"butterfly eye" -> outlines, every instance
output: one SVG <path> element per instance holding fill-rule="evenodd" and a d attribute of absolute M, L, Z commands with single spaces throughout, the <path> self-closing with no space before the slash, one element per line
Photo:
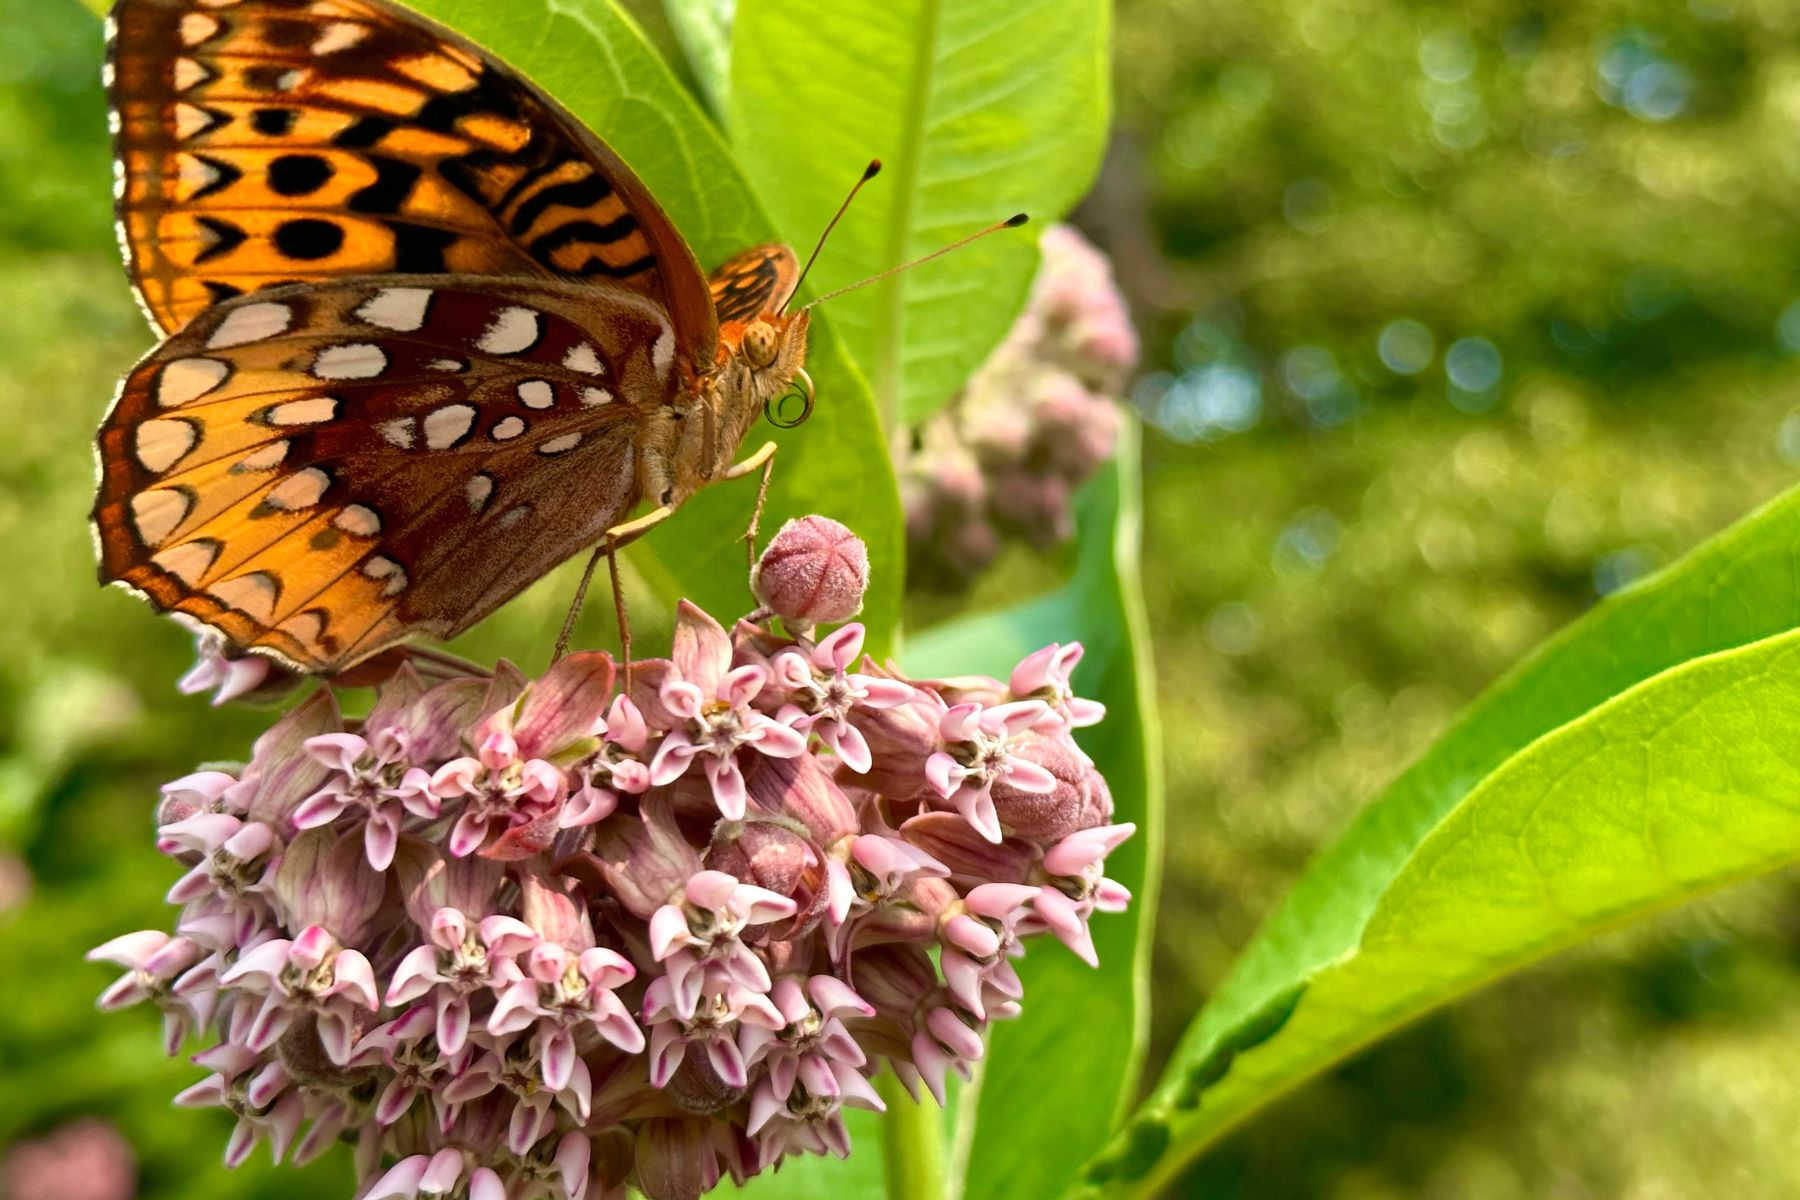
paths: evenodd
<path fill-rule="evenodd" d="M 745 329 L 742 342 L 744 353 L 752 366 L 759 369 L 768 367 L 776 360 L 778 339 L 774 329 L 767 323 L 759 321 L 750 325 Z"/>
<path fill-rule="evenodd" d="M 779 428 L 790 429 L 802 425 L 811 415 L 814 407 L 815 395 L 814 385 L 806 371 L 802 369 L 797 371 L 792 385 L 783 393 L 765 403 L 765 415 L 769 422 Z"/>

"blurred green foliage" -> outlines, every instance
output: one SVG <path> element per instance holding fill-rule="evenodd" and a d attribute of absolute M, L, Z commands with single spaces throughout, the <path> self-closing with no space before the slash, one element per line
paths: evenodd
<path fill-rule="evenodd" d="M 1086 220 L 1114 253 L 1152 339 L 1141 403 L 1163 431 L 1148 444 L 1147 587 L 1168 728 L 1171 826 L 1156 980 L 1161 1053 L 1308 857 L 1487 681 L 1602 594 L 1667 560 L 1791 482 L 1800 456 L 1800 224 L 1800 11 L 1778 0 L 1401 3 L 1397 0 L 1121 0 L 1117 25 L 1120 137 Z M 0 846 L 30 865 L 32 896 L 0 921 L 0 1145 L 89 1111 L 117 1120 L 140 1150 L 145 1197 L 347 1195 L 340 1170 L 222 1175 L 220 1121 L 167 1106 L 195 1071 L 161 1059 L 151 1013 L 97 1018 L 91 1000 L 109 977 L 77 957 L 111 932 L 160 923 L 170 870 L 148 845 L 155 785 L 205 760 L 242 754 L 261 719 L 172 695 L 189 639 L 93 579 L 84 519 L 91 485 L 89 438 L 118 374 L 150 341 L 125 289 L 111 241 L 96 24 L 73 0 L 0 0 L 0 408 L 10 435 L 0 462 L 0 546 L 8 553 L 6 655 L 0 659 Z M 1376 1200 L 1404 1197 L 1782 1197 L 1800 1193 L 1791 1136 L 1800 1123 L 1800 902 L 1790 881 L 1774 880 L 1597 943 L 1436 1017 L 1292 1098 L 1200 1167 L 1183 1194 Z M 568 582 L 551 579 L 475 634 L 471 654 L 547 647 Z M 994 603 L 1047 570 L 1021 559 L 980 593 Z"/>

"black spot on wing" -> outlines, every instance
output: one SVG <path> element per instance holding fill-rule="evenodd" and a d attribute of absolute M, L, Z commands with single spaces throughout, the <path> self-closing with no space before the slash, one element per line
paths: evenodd
<path fill-rule="evenodd" d="M 334 222 L 312 218 L 301 218 L 283 222 L 275 231 L 273 240 L 277 249 L 286 257 L 308 261 L 328 258 L 342 247 L 345 235 L 343 230 Z"/>

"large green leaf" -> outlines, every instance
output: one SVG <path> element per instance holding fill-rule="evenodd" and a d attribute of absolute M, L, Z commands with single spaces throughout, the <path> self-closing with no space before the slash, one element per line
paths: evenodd
<path fill-rule="evenodd" d="M 632 164 L 706 264 L 717 262 L 748 245 L 769 240 L 774 229 L 715 129 L 632 22 L 609 0 L 514 0 L 501 6 L 481 0 L 416 0 L 416 7 L 492 50 L 568 107 Z M 768 438 L 781 444 L 765 521 L 771 528 L 786 518 L 814 511 L 833 516 L 857 531 L 869 545 L 873 580 L 864 618 L 877 642 L 885 642 L 898 617 L 903 531 L 897 493 L 866 385 L 824 322 L 814 322 L 811 367 L 819 389 L 818 409 L 806 426 L 788 432 L 761 425 L 752 431 L 747 450 Z M 708 488 L 635 551 L 648 576 L 726 618 L 748 608 L 741 536 L 755 495 L 754 480 Z"/>
<path fill-rule="evenodd" d="M 735 0 L 664 0 L 664 10 L 690 68 L 710 109 L 716 114 L 723 114 L 729 103 L 730 49 Z"/>
<path fill-rule="evenodd" d="M 1099 165 L 1108 115 L 1108 7 L 1103 0 L 836 0 L 829 4 L 794 4 L 784 0 L 742 0 L 735 19 L 729 128 L 740 160 L 769 203 L 782 235 L 803 247 L 816 238 L 857 173 L 872 157 L 884 160 L 888 171 L 868 188 L 836 233 L 812 276 L 819 293 L 870 276 L 1020 209 L 1053 221 L 1081 197 Z M 917 421 L 946 402 L 1007 331 L 1028 289 L 1037 257 L 1029 230 L 998 235 L 959 253 L 955 262 L 929 266 L 832 302 L 831 309 L 855 358 L 868 371 L 886 424 Z"/>
<path fill-rule="evenodd" d="M 1500 775 L 1522 770 L 1528 758 L 1508 762 L 1526 747 L 1566 725 L 1556 738 L 1575 735 L 1607 700 L 1690 660 L 1762 640 L 1800 624 L 1800 589 L 1792 547 L 1800 543 L 1800 491 L 1781 498 L 1653 579 L 1606 602 L 1546 646 L 1481 699 L 1444 738 L 1364 812 L 1339 841 L 1314 862 L 1191 1028 L 1145 1112 L 1168 1114 L 1168 1121 L 1140 1121 L 1108 1154 L 1120 1194 L 1130 1191 L 1116 1161 L 1130 1162 L 1160 1180 L 1266 1101 L 1429 1003 L 1442 1002 L 1520 955 L 1498 942 L 1484 948 L 1486 967 L 1344 1039 L 1326 1030 L 1333 1018 L 1319 1007 L 1323 974 L 1354 958 L 1378 934 L 1378 905 L 1385 912 L 1428 844 L 1482 796 L 1491 797 Z M 1536 949 L 1546 949 L 1594 926 L 1591 920 L 1545 939 Z M 1172 1108 L 1174 1100 L 1190 1097 L 1197 1084 L 1213 1084 L 1196 1108 Z M 1657 794 L 1677 795 L 1680 779 L 1655 780 Z M 1588 868 L 1574 859 L 1545 866 L 1546 872 Z M 1673 902 L 1686 892 L 1673 891 L 1634 909 Z M 1285 1063 L 1279 1072 L 1245 1063 Z M 1681 727 L 1696 737 L 1709 736 L 1685 721 Z"/>
<path fill-rule="evenodd" d="M 1087 652 L 1077 674 L 1077 689 L 1107 704 L 1107 718 L 1080 739 L 1109 781 L 1120 821 L 1135 821 L 1140 833 L 1109 858 L 1109 875 L 1133 889 L 1134 902 L 1127 914 L 1097 916 L 1092 927 L 1102 966 L 1097 973 L 1052 942 L 1039 946 L 1019 964 L 1026 991 L 1022 1017 L 996 1025 L 977 1088 L 960 1102 L 958 1142 L 966 1144 L 968 1197 L 1032 1199 L 1055 1194 L 1104 1142 L 1135 1088 L 1148 1030 L 1148 959 L 1156 900 L 1161 797 L 1160 755 L 1148 639 L 1138 586 L 1139 489 L 1136 431 L 1122 441 L 1118 460 L 1085 489 L 1078 517 L 1083 537 L 1076 573 L 1063 589 L 1020 607 L 958 620 L 909 640 L 905 662 L 914 675 L 992 673 L 1003 677 L 1022 656 L 1052 641 L 1081 640 Z"/>

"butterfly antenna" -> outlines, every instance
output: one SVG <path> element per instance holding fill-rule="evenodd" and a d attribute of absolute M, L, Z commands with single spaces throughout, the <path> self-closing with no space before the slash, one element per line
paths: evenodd
<path fill-rule="evenodd" d="M 781 311 L 784 312 L 795 296 L 818 258 L 829 236 L 844 215 L 853 200 L 862 187 L 880 173 L 883 164 L 880 159 L 872 159 L 857 182 L 853 185 L 817 240 L 814 247 L 788 296 L 783 303 Z"/>
<path fill-rule="evenodd" d="M 1030 217 L 1025 213 L 1018 213 L 1013 216 L 970 234 L 926 255 L 883 271 L 820 297 L 803 306 L 802 311 L 808 310 L 836 297 L 857 289 L 880 281 L 948 254 L 982 238 L 1005 229 L 1018 227 L 1027 223 Z"/>

